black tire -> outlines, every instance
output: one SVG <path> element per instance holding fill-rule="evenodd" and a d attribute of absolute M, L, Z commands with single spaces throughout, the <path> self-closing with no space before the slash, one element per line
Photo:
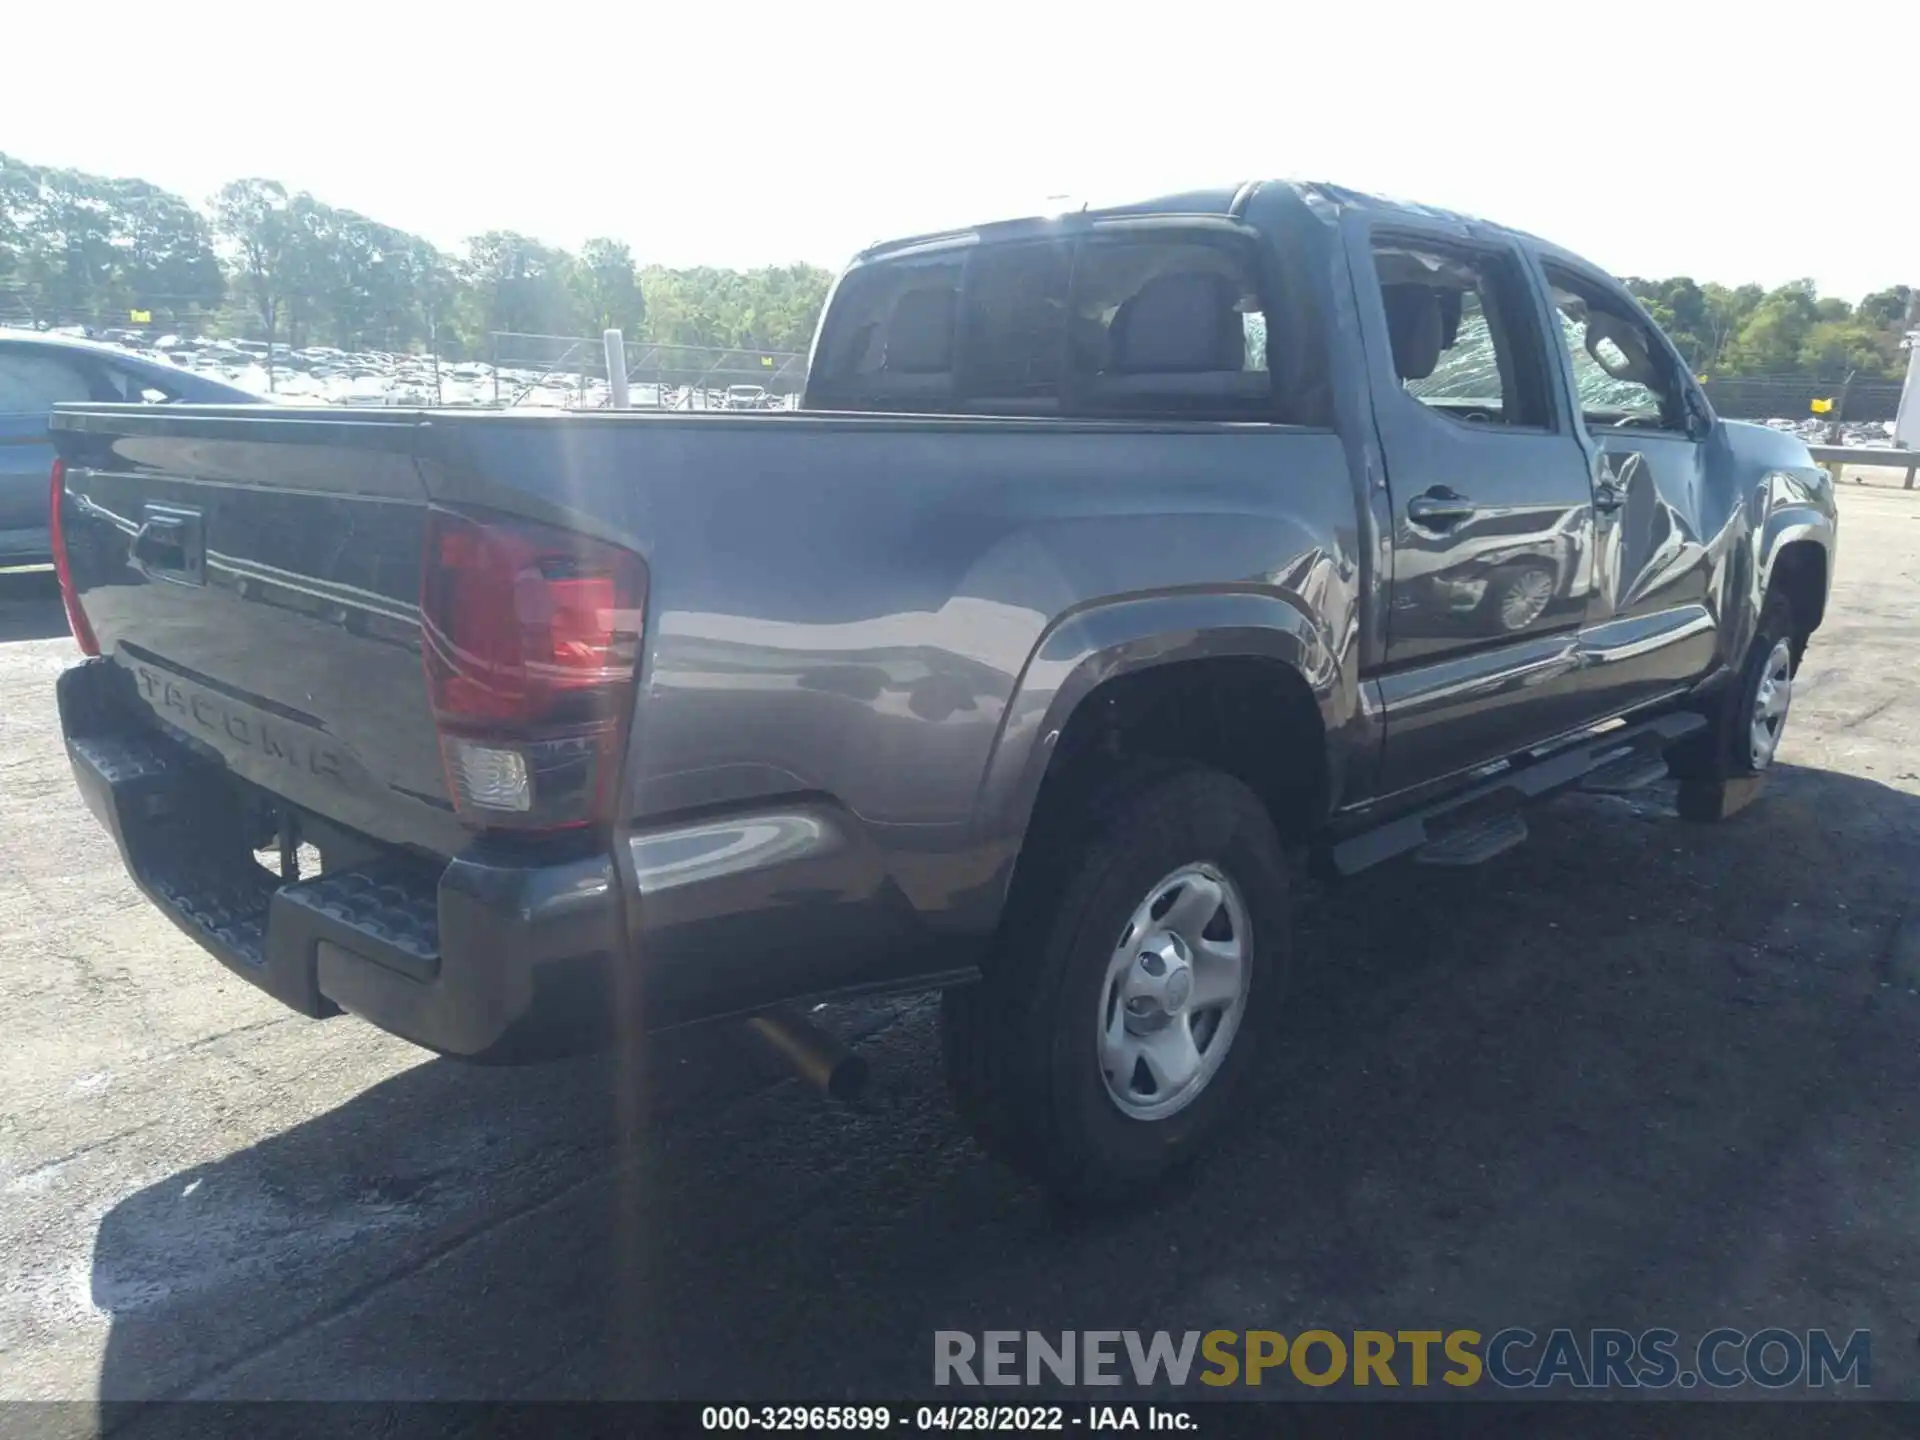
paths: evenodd
<path fill-rule="evenodd" d="M 1790 648 L 1790 672 L 1797 672 L 1807 637 L 1798 631 L 1792 605 L 1783 593 L 1770 590 L 1738 671 L 1719 692 L 1706 712 L 1709 727 L 1675 746 L 1669 754 L 1669 772 L 1681 780 L 1710 782 L 1729 780 L 1760 773 L 1772 762 L 1756 763 L 1749 740 L 1762 677 L 1777 646 L 1784 641 Z"/>
<path fill-rule="evenodd" d="M 981 983 L 948 991 L 942 1000 L 942 1036 L 948 1083 L 958 1110 L 988 1152 L 1071 1202 L 1095 1205 L 1124 1204 L 1148 1192 L 1157 1181 L 1199 1156 L 1238 1103 L 1278 1009 L 1290 944 L 1287 872 L 1280 844 L 1260 799 L 1236 779 L 1202 767 L 1160 767 L 1119 777 L 1087 812 L 1086 824 L 1052 842 L 1016 886 L 993 958 Z M 1165 876 L 1196 862 L 1212 865 L 1238 889 L 1252 928 L 1245 1008 L 1217 1068 L 1186 1107 L 1157 1120 L 1135 1119 L 1109 1093 L 1097 1052 L 1102 989 L 1131 913 Z"/>

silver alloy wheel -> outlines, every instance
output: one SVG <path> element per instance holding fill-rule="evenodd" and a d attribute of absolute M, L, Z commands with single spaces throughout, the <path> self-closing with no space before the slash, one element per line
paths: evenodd
<path fill-rule="evenodd" d="M 1551 602 L 1555 583 L 1553 575 L 1543 568 L 1528 568 L 1513 577 L 1502 593 L 1499 602 L 1499 619 L 1503 630 L 1510 633 L 1523 629 L 1537 620 Z"/>
<path fill-rule="evenodd" d="M 1197 1100 L 1223 1062 L 1246 1010 L 1254 940 L 1248 907 L 1235 883 L 1213 864 L 1195 863 L 1180 867 L 1157 883 L 1132 914 L 1113 953 L 1100 994 L 1096 1051 L 1109 1095 L 1124 1114 L 1144 1121 L 1163 1120 Z"/>
<path fill-rule="evenodd" d="M 1767 768 L 1773 760 L 1786 724 L 1792 693 L 1792 654 L 1789 640 L 1782 638 L 1775 643 L 1761 670 L 1753 702 L 1750 730 L 1750 764 L 1756 772 Z"/>

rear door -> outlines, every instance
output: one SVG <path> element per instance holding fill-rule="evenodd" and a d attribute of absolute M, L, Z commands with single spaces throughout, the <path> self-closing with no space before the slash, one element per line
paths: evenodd
<path fill-rule="evenodd" d="M 1679 359 L 1616 282 L 1572 260 L 1545 258 L 1541 270 L 1555 309 L 1556 357 L 1575 412 L 1576 429 L 1591 465 L 1596 509 L 1594 588 L 1586 643 L 1589 685 L 1609 709 L 1624 710 L 1682 689 L 1710 669 L 1716 657 L 1716 624 L 1709 604 L 1714 560 L 1698 522 L 1706 478 L 1704 431 L 1695 418 L 1700 413 Z"/>
<path fill-rule="evenodd" d="M 1579 631 L 1590 607 L 1594 518 L 1587 464 L 1551 375 L 1543 305 L 1516 246 L 1461 225 L 1405 225 L 1357 225 L 1349 234 L 1374 404 L 1394 513 L 1392 599 L 1381 691 L 1386 716 L 1385 789 L 1402 789 L 1476 764 L 1575 727 L 1594 712 L 1579 673 Z"/>
<path fill-rule="evenodd" d="M 79 362 L 60 355 L 51 347 L 0 342 L 0 565 L 48 560 L 48 482 L 54 451 L 48 434 L 49 412 L 55 403 L 94 399 L 90 378 Z"/>

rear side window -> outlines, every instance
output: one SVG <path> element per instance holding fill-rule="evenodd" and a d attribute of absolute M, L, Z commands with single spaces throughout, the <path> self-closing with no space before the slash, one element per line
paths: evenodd
<path fill-rule="evenodd" d="M 1268 318 L 1254 245 L 1237 235 L 1144 226 L 1067 240 L 1001 242 L 929 257 L 882 261 L 848 273 L 837 291 L 810 378 L 810 404 L 816 408 L 863 408 L 956 413 L 1083 416 L 1120 419 L 1272 420 L 1277 414 L 1268 357 Z"/>
<path fill-rule="evenodd" d="M 86 377 L 80 369 L 55 357 L 28 352 L 0 352 L 0 413 L 37 414 L 46 412 L 56 403 L 89 400 L 93 398 Z"/>
<path fill-rule="evenodd" d="M 950 409 L 955 392 L 954 373 L 962 264 L 956 257 L 934 261 L 912 260 L 863 267 L 848 274 L 838 286 L 809 382 L 829 407 L 938 412 Z"/>

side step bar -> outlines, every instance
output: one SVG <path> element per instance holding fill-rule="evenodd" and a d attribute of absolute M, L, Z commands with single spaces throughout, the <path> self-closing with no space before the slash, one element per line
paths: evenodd
<path fill-rule="evenodd" d="M 1454 829 L 1428 842 L 1415 852 L 1416 863 L 1439 866 L 1462 867 L 1477 865 L 1524 842 L 1529 832 L 1524 818 L 1518 811 L 1508 810 Z"/>
<path fill-rule="evenodd" d="M 1616 794 L 1630 793 L 1666 777 L 1669 770 L 1663 753 L 1648 754 L 1637 751 L 1603 762 L 1583 779 L 1580 788 L 1591 793 Z"/>
<path fill-rule="evenodd" d="M 1457 866 L 1478 864 L 1520 843 L 1527 835 L 1521 808 L 1578 786 L 1605 793 L 1618 793 L 1650 783 L 1666 775 L 1665 753 L 1675 742 L 1706 727 L 1706 717 L 1692 712 L 1678 712 L 1545 751 L 1529 752 L 1485 780 L 1429 806 L 1341 840 L 1331 847 L 1330 858 L 1335 872 L 1346 877 L 1403 855 L 1414 854 L 1422 863 Z"/>

